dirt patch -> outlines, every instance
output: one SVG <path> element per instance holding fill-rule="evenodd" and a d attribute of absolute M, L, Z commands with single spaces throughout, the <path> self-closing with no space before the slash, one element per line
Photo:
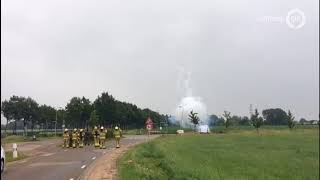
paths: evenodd
<path fill-rule="evenodd" d="M 119 157 L 120 157 L 131 148 L 135 145 L 140 143 L 139 142 L 129 145 L 125 145 L 118 149 L 114 148 L 107 152 L 86 170 L 88 171 L 83 174 L 86 174 L 79 179 L 88 180 L 102 180 L 100 179 L 107 180 L 113 180 L 117 179 L 117 169 L 116 162 Z"/>
<path fill-rule="evenodd" d="M 158 136 L 154 136 L 151 138 L 149 138 L 135 142 L 133 142 L 126 144 L 122 145 L 121 148 L 113 148 L 108 150 L 103 156 L 98 159 L 91 165 L 90 165 L 79 179 L 84 180 L 116 180 L 118 176 L 117 171 L 117 160 L 125 153 L 130 149 L 137 145 L 138 144 L 145 142 L 154 138 Z"/>

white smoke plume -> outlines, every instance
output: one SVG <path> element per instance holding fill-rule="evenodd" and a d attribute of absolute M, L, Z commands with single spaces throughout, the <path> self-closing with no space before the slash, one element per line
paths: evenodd
<path fill-rule="evenodd" d="M 183 90 L 183 96 L 175 110 L 174 115 L 175 117 L 171 119 L 171 123 L 178 124 L 179 124 L 183 127 L 193 127 L 193 125 L 190 121 L 188 115 L 189 115 L 191 110 L 193 110 L 193 112 L 198 113 L 198 117 L 200 118 L 200 124 L 209 125 L 208 121 L 209 119 L 207 113 L 207 108 L 203 101 L 201 97 L 193 96 L 192 92 L 192 88 L 190 86 L 191 72 L 186 72 L 184 68 L 181 68 L 179 74 L 179 79 L 178 83 L 179 87 Z"/>

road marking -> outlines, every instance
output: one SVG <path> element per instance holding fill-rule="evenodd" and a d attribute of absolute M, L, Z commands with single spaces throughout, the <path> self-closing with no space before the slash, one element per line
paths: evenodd
<path fill-rule="evenodd" d="M 50 156 L 56 153 L 48 153 L 41 156 Z"/>
<path fill-rule="evenodd" d="M 66 150 L 68 149 L 64 150 L 65 152 L 69 150 Z"/>
<path fill-rule="evenodd" d="M 70 180 L 75 180 L 72 178 L 70 178 Z"/>
<path fill-rule="evenodd" d="M 96 159 L 96 157 L 92 157 L 92 160 Z"/>
<path fill-rule="evenodd" d="M 42 162 L 34 163 L 27 166 L 33 167 L 46 166 L 54 166 L 61 165 L 59 166 L 64 165 L 68 165 L 78 163 L 81 161 L 71 161 L 69 162 Z"/>
<path fill-rule="evenodd" d="M 86 165 L 84 165 L 80 168 L 82 169 L 86 167 Z"/>

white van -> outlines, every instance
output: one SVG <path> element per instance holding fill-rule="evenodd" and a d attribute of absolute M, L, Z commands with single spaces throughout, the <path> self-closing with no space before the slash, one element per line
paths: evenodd
<path fill-rule="evenodd" d="M 199 125 L 198 130 L 199 133 L 202 134 L 209 134 L 210 133 L 210 129 L 208 125 Z"/>

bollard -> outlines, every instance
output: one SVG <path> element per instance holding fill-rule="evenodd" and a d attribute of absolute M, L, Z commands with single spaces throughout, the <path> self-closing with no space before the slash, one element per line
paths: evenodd
<path fill-rule="evenodd" d="M 18 156 L 17 148 L 17 144 L 15 142 L 13 145 L 13 158 L 17 158 Z"/>

